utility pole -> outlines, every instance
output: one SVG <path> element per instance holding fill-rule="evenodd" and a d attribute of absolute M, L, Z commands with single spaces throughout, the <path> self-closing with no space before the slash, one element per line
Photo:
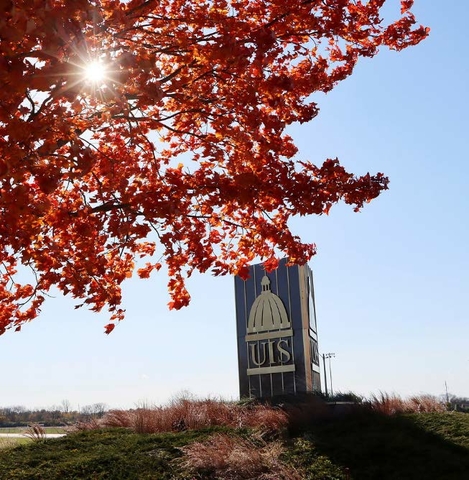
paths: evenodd
<path fill-rule="evenodd" d="M 325 354 L 322 354 L 323 362 L 324 374 L 324 378 L 325 392 L 326 398 L 328 395 L 327 382 L 326 365 Z"/>
<path fill-rule="evenodd" d="M 332 380 L 332 379 L 331 358 L 335 357 L 335 353 L 326 353 L 328 354 L 323 354 L 324 367 L 324 371 L 326 371 L 325 360 L 326 358 L 329 359 L 329 368 L 330 380 L 330 384 L 331 396 L 333 395 Z M 326 389 L 326 396 L 327 394 L 327 387 Z"/>

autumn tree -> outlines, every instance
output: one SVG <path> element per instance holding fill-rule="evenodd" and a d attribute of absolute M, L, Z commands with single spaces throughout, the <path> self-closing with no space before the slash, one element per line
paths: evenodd
<path fill-rule="evenodd" d="M 280 253 L 295 263 L 305 263 L 315 252 L 315 246 L 303 243 L 287 226 L 293 215 L 327 214 L 331 206 L 341 200 L 358 210 L 387 187 L 388 179 L 382 174 L 355 176 L 332 158 L 317 166 L 299 157 L 293 140 L 285 131 L 290 124 L 309 122 L 319 113 L 313 93 L 328 92 L 352 73 L 359 57 L 373 57 L 382 46 L 399 51 L 424 39 L 429 30 L 416 24 L 412 11 L 413 0 L 401 0 L 401 18 L 384 25 L 380 12 L 387 0 L 0 0 L 0 333 L 37 317 L 47 292 L 56 288 L 97 312 L 106 306 L 111 314 L 107 332 L 125 315 L 121 307 L 121 283 L 135 271 L 144 279 L 166 264 L 169 277 L 170 308 L 179 308 L 190 303 L 184 280 L 194 271 L 246 275 L 248 264 L 257 257 L 266 260 L 267 268 L 273 268 Z M 23 281 L 27 269 L 32 280 Z"/>

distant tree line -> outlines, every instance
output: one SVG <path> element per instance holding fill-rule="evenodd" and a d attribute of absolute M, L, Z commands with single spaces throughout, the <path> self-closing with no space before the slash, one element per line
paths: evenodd
<path fill-rule="evenodd" d="M 60 426 L 73 424 L 79 421 L 86 421 L 95 418 L 101 418 L 108 411 L 108 406 L 104 403 L 97 403 L 83 406 L 75 410 L 71 408 L 71 403 L 64 399 L 60 406 L 54 406 L 47 408 L 29 409 L 21 405 L 4 407 L 0 407 L 0 427 L 7 427 L 26 426 L 33 423 L 39 423 L 45 426 Z"/>

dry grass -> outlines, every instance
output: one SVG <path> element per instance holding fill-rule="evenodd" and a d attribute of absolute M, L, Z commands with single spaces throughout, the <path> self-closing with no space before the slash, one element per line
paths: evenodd
<path fill-rule="evenodd" d="M 261 480 L 301 480 L 301 476 L 291 467 L 281 462 L 280 458 L 284 450 L 280 442 L 264 442 L 261 438 L 253 439 L 245 439 L 224 434 L 217 434 L 203 442 L 195 442 L 181 449 L 185 455 L 182 466 L 194 474 L 198 474 L 207 479 L 230 480 L 256 479 Z"/>
<path fill-rule="evenodd" d="M 413 411 L 422 412 L 443 412 L 447 410 L 445 404 L 440 401 L 435 397 L 431 395 L 420 395 L 411 397 L 409 401 L 415 406 Z"/>
<path fill-rule="evenodd" d="M 129 411 L 116 409 L 110 411 L 106 413 L 102 421 L 103 425 L 107 427 L 119 427 L 130 428 L 132 425 L 131 420 L 131 416 L 129 415 Z"/>
<path fill-rule="evenodd" d="M 28 427 L 24 433 L 24 435 L 34 441 L 38 441 L 43 440 L 46 438 L 46 433 L 44 427 L 36 423 L 28 426 Z"/>
<path fill-rule="evenodd" d="M 301 428 L 320 418 L 326 419 L 334 414 L 332 410 L 321 398 L 312 396 L 297 404 L 285 405 L 281 408 L 257 403 L 242 405 L 215 399 L 200 400 L 183 396 L 161 407 L 142 404 L 131 410 L 110 410 L 102 419 L 79 423 L 72 428 L 76 430 L 85 430 L 103 427 L 126 427 L 137 433 L 149 433 L 172 432 L 201 429 L 216 426 L 253 429 L 262 436 L 271 438 L 280 434 L 288 428 L 291 432 Z M 404 399 L 397 395 L 380 392 L 365 403 L 358 405 L 354 411 L 364 408 L 387 415 L 402 413 L 431 412 L 442 412 L 446 407 L 434 397 L 427 394 Z"/>
<path fill-rule="evenodd" d="M 289 416 L 283 409 L 266 405 L 255 405 L 249 409 L 246 407 L 238 407 L 239 412 L 241 412 L 244 417 L 240 422 L 242 427 L 248 427 L 257 431 L 263 436 L 267 435 L 271 436 L 275 434 L 280 433 L 288 427 L 289 421 Z"/>
<path fill-rule="evenodd" d="M 403 413 L 443 412 L 446 410 L 445 405 L 435 397 L 430 395 L 423 395 L 410 397 L 409 399 L 402 399 L 399 395 L 380 392 L 378 395 L 373 395 L 369 403 L 370 408 L 375 411 L 385 415 L 391 415 Z"/>
<path fill-rule="evenodd" d="M 273 434 L 286 428 L 288 421 L 286 413 L 279 408 L 257 405 L 243 407 L 233 403 L 210 399 L 202 400 L 193 400 L 186 398 L 180 398 L 174 400 L 164 407 L 149 406 L 144 405 L 132 410 L 111 410 L 103 418 L 101 424 L 108 427 L 123 427 L 130 428 L 138 433 L 150 433 L 192 430 L 217 426 L 225 426 L 235 428 L 241 428 L 246 427 L 253 428 L 263 434 Z"/>
<path fill-rule="evenodd" d="M 85 421 L 79 421 L 72 425 L 65 427 L 64 430 L 65 432 L 74 433 L 72 432 L 82 431 L 93 430 L 98 429 L 104 426 L 100 420 L 93 418 L 91 418 Z"/>

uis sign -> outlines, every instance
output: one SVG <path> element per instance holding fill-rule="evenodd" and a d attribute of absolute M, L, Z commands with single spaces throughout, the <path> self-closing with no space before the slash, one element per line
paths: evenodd
<path fill-rule="evenodd" d="M 238 341 L 238 359 L 241 397 L 266 397 L 312 391 L 320 389 L 319 360 L 312 270 L 307 266 L 286 266 L 286 260 L 282 260 L 277 270 L 269 274 L 264 271 L 262 264 L 252 266 L 249 279 L 245 281 L 236 276 L 235 285 Z"/>
<path fill-rule="evenodd" d="M 290 372 L 295 370 L 291 340 L 293 333 L 290 320 L 285 307 L 281 299 L 271 291 L 271 282 L 267 275 L 264 275 L 261 281 L 261 292 L 255 300 L 250 310 L 245 340 L 248 345 L 249 364 L 256 367 L 247 369 L 247 375 L 254 375 L 283 372 Z"/>

